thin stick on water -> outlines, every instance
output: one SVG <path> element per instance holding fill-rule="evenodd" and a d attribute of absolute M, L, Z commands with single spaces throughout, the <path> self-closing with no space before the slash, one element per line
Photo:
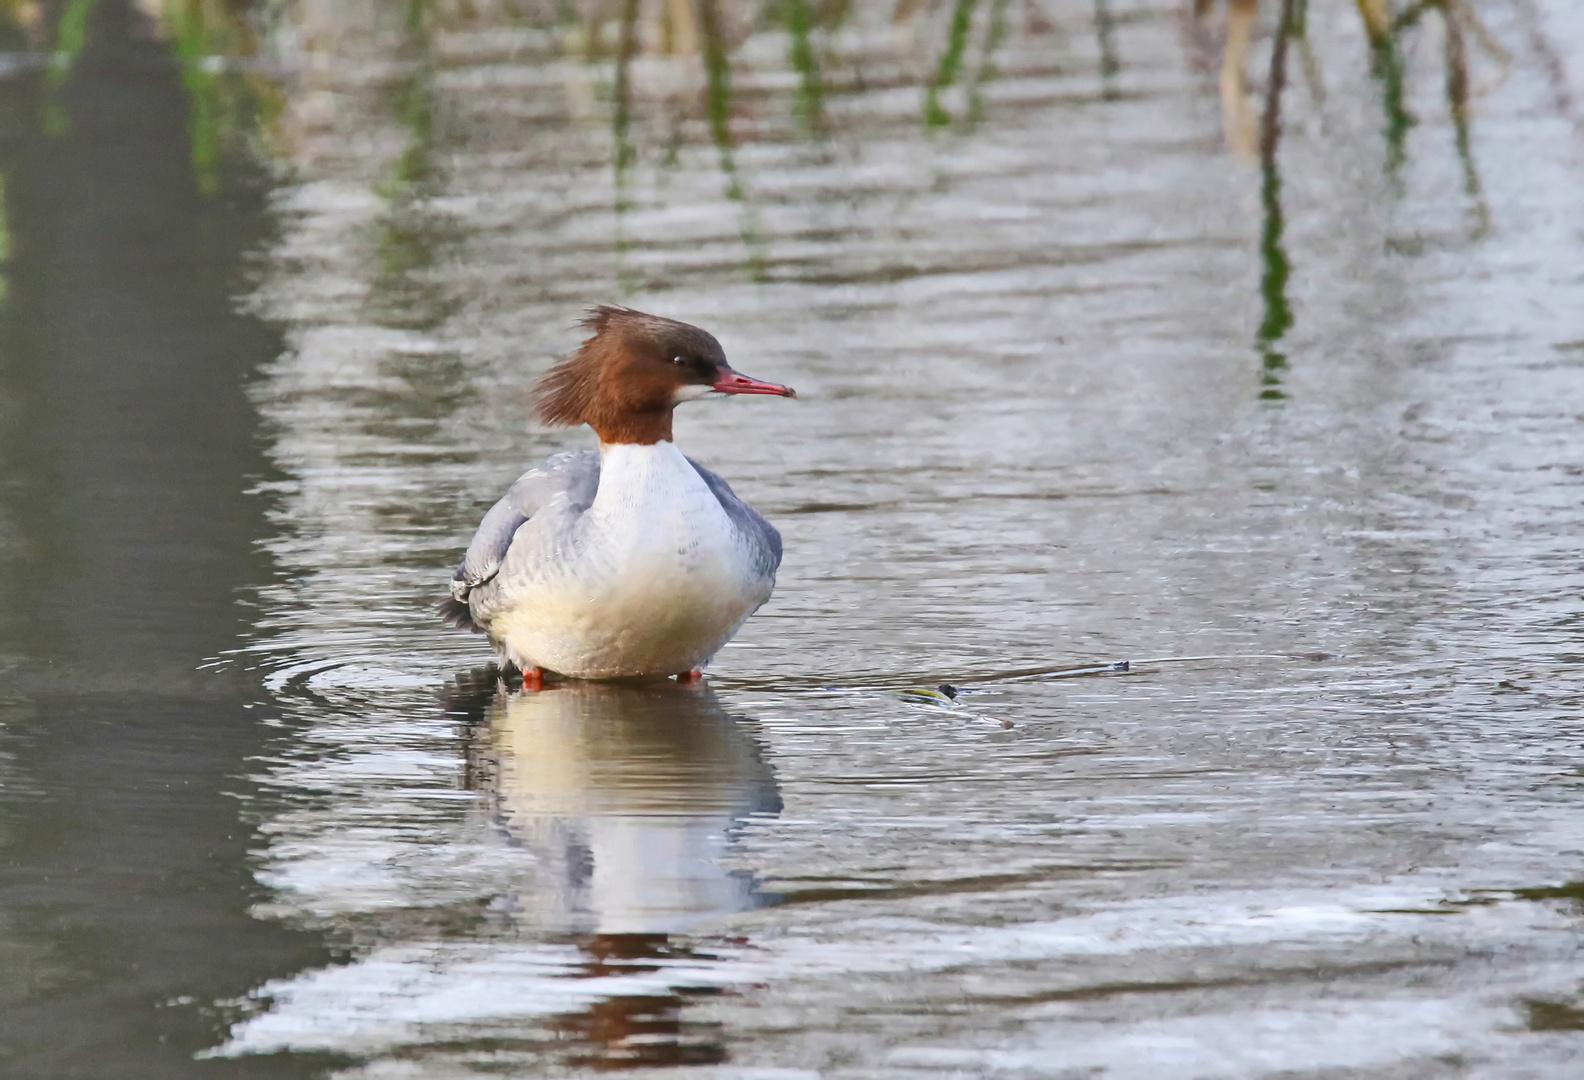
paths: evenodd
<path fill-rule="evenodd" d="M 1304 653 L 1252 654 L 1213 654 L 1151 657 L 1097 664 L 1072 666 L 1044 666 L 993 672 L 968 680 L 972 682 L 1002 682 L 1041 678 L 1071 678 L 1095 675 L 1122 674 L 1136 674 L 1139 666 L 1179 663 L 1268 660 L 1321 660 L 1330 658 L 1330 654 L 1318 652 Z"/>
<path fill-rule="evenodd" d="M 1161 665 L 1177 663 L 1265 660 L 1328 660 L 1332 654 L 1313 652 L 1300 654 L 1205 654 L 1182 656 L 1165 656 L 1076 666 L 1028 668 L 989 674 L 970 680 L 981 687 L 943 683 L 932 686 L 915 686 L 887 692 L 899 693 L 916 705 L 947 710 L 967 718 L 995 723 L 1004 728 L 1014 727 L 1011 721 L 982 715 L 962 708 L 959 695 L 981 689 L 983 683 L 1000 683 L 1038 679 L 1044 680 L 1141 673 L 1138 669 L 1144 665 Z M 858 688 L 850 688 L 858 692 L 867 692 Z"/>
<path fill-rule="evenodd" d="M 1076 665 L 1049 665 L 975 673 L 965 673 L 958 679 L 944 679 L 939 671 L 912 674 L 880 675 L 850 683 L 833 683 L 811 677 L 776 678 L 772 684 L 726 677 L 714 680 L 716 685 L 725 688 L 788 691 L 835 695 L 917 691 L 931 694 L 949 691 L 948 697 L 962 691 L 973 692 L 983 685 L 1038 679 L 1046 680 L 1143 674 L 1142 667 L 1186 663 L 1272 661 L 1301 661 L 1318 662 L 1333 659 L 1335 654 L 1320 651 L 1285 653 L 1249 653 L 1161 656 Z"/>

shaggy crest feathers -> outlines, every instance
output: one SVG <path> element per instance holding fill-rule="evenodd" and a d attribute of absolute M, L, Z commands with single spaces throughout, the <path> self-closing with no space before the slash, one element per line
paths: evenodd
<path fill-rule="evenodd" d="M 614 305 L 597 305 L 588 309 L 577 324 L 592 334 L 602 333 L 613 319 L 633 318 L 638 320 L 657 318 L 624 306 Z"/>
<path fill-rule="evenodd" d="M 551 426 L 573 426 L 583 422 L 585 404 L 592 395 L 598 366 L 586 361 L 584 355 L 595 339 L 591 338 L 573 355 L 551 367 L 540 379 L 535 388 L 534 415 L 542 422 Z"/>
<path fill-rule="evenodd" d="M 536 384 L 534 415 L 548 426 L 571 426 L 588 422 L 604 439 L 607 433 L 622 432 L 621 441 L 648 441 L 670 437 L 669 410 L 676 403 L 664 381 L 672 373 L 658 366 L 636 380 L 630 372 L 645 361 L 667 361 L 673 356 L 696 357 L 710 367 L 728 368 L 724 353 L 714 336 L 693 325 L 618 306 L 600 305 L 589 309 L 579 324 L 591 333 L 575 352 L 548 370 Z M 636 423 L 623 417 L 665 413 Z"/>

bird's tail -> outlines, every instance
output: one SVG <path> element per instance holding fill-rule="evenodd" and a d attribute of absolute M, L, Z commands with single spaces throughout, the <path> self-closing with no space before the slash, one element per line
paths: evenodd
<path fill-rule="evenodd" d="M 448 597 L 438 605 L 437 611 L 442 621 L 448 626 L 477 633 L 485 633 L 484 628 L 473 619 L 470 606 L 466 601 Z"/>

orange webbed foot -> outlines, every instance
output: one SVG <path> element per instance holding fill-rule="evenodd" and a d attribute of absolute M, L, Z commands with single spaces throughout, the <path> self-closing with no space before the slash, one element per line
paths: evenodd
<path fill-rule="evenodd" d="M 522 670 L 522 689 L 537 691 L 544 689 L 545 675 L 544 669 L 538 667 Z"/>
<path fill-rule="evenodd" d="M 701 669 L 692 669 L 689 671 L 680 673 L 675 676 L 676 680 L 679 684 L 696 684 L 703 681 L 703 673 Z"/>

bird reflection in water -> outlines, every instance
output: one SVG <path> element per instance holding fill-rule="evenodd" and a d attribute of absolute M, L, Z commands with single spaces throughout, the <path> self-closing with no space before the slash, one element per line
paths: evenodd
<path fill-rule="evenodd" d="M 723 858 L 748 820 L 781 812 L 779 791 L 751 722 L 728 715 L 708 686 L 673 683 L 615 684 L 567 683 L 539 691 L 508 691 L 491 668 L 458 681 L 450 710 L 469 726 L 468 786 L 482 793 L 490 824 L 534 855 L 538 871 L 528 887 L 497 901 L 497 912 L 522 933 L 553 936 L 577 945 L 586 959 L 573 978 L 622 980 L 710 962 L 715 958 L 675 937 L 715 918 L 776 902 L 777 897 L 757 889 L 751 873 L 723 866 Z M 712 987 L 669 986 L 655 993 L 656 981 L 647 977 L 634 994 L 615 990 L 579 1012 L 557 1016 L 547 1026 L 564 1045 L 566 1063 L 596 1069 L 720 1062 L 726 1055 L 720 1026 L 683 1021 L 686 1001 L 717 992 Z"/>

